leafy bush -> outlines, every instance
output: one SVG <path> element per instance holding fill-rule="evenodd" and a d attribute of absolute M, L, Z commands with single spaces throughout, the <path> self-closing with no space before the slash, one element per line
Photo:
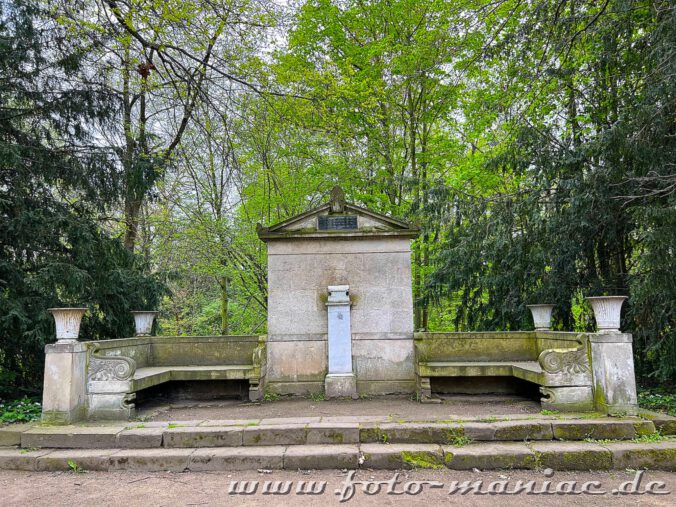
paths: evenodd
<path fill-rule="evenodd" d="M 643 389 L 639 391 L 638 396 L 639 405 L 643 408 L 662 411 L 671 416 L 676 416 L 676 395 L 675 393 L 664 388 L 655 388 L 651 389 Z"/>
<path fill-rule="evenodd" d="M 32 398 L 24 397 L 20 399 L 9 401 L 0 400 L 0 423 L 9 423 L 28 422 L 38 420 L 41 414 L 41 403 Z"/>

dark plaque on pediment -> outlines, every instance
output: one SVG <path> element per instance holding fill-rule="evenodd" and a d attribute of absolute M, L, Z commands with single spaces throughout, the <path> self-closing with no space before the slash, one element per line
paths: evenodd
<path fill-rule="evenodd" d="M 355 230 L 358 228 L 357 223 L 357 215 L 322 215 L 318 217 L 318 230 L 322 230 L 326 231 L 331 230 Z"/>

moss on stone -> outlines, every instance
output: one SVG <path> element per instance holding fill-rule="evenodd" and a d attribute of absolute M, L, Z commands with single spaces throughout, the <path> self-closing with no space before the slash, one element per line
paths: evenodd
<path fill-rule="evenodd" d="M 554 429 L 554 437 L 561 440 L 576 440 L 595 439 L 618 440 L 633 438 L 634 432 L 633 427 L 627 424 L 592 425 L 583 423 L 573 423 L 559 426 L 555 424 Z"/>
<path fill-rule="evenodd" d="M 505 426 L 500 426 L 496 429 L 495 438 L 497 440 L 518 441 L 527 440 L 542 433 L 541 428 L 544 425 L 535 424 L 537 425 L 529 424 L 515 424 L 517 425 Z M 548 423 L 546 427 L 550 427 Z"/>
<path fill-rule="evenodd" d="M 373 427 L 360 427 L 359 432 L 359 438 L 361 443 L 367 443 L 380 442 L 382 437 L 382 433 L 378 425 Z"/>
<path fill-rule="evenodd" d="M 652 470 L 657 470 L 676 471 L 676 449 L 642 449 L 638 448 L 625 454 L 622 464 L 629 467 L 644 468 Z"/>
<path fill-rule="evenodd" d="M 589 450 L 584 451 L 568 452 L 562 452 L 560 458 L 558 468 L 562 470 L 575 470 L 584 469 L 597 470 L 612 469 L 612 456 L 610 452 L 598 452 Z"/>
<path fill-rule="evenodd" d="M 334 431 L 330 431 L 327 435 L 328 438 L 335 444 L 342 444 L 344 441 L 344 437 L 343 433 Z"/>
<path fill-rule="evenodd" d="M 653 423 L 648 421 L 644 422 L 634 422 L 633 426 L 635 431 L 636 436 L 640 436 L 656 434 L 657 432 Z"/>
<path fill-rule="evenodd" d="M 439 469 L 444 468 L 444 461 L 440 456 L 433 453 L 421 451 L 417 452 L 402 451 L 400 454 L 403 463 L 408 465 L 412 468 L 417 469 Z"/>

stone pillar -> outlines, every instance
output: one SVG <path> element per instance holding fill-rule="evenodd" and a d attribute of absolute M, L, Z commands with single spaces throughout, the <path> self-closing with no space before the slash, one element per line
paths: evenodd
<path fill-rule="evenodd" d="M 328 287 L 329 295 L 326 305 L 328 313 L 328 373 L 325 379 L 325 394 L 328 398 L 343 397 L 357 398 L 356 379 L 353 371 L 352 358 L 352 339 L 351 332 L 349 286 L 345 285 Z"/>
<path fill-rule="evenodd" d="M 46 345 L 46 349 L 42 411 L 42 422 L 54 424 L 70 424 L 85 418 L 86 410 L 86 347 L 83 343 L 72 341 Z"/>
<path fill-rule="evenodd" d="M 632 335 L 627 333 L 614 332 L 590 334 L 591 355 L 593 376 L 594 400 L 596 409 L 611 415 L 636 415 L 638 407 L 632 348 Z"/>

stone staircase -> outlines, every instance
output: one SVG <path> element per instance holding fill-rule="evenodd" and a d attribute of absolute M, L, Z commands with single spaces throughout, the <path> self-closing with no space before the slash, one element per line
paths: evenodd
<path fill-rule="evenodd" d="M 591 418 L 568 416 L 502 419 L 493 417 L 467 421 L 451 420 L 406 421 L 383 417 L 328 417 L 91 424 L 80 426 L 53 426 L 29 425 L 0 428 L 0 469 L 39 470 L 67 470 L 76 467 L 85 470 L 188 471 L 268 469 L 378 469 L 445 468 L 457 470 L 478 469 L 537 469 L 572 470 L 647 469 L 676 470 L 676 437 L 676 419 L 653 414 L 652 418 Z"/>

